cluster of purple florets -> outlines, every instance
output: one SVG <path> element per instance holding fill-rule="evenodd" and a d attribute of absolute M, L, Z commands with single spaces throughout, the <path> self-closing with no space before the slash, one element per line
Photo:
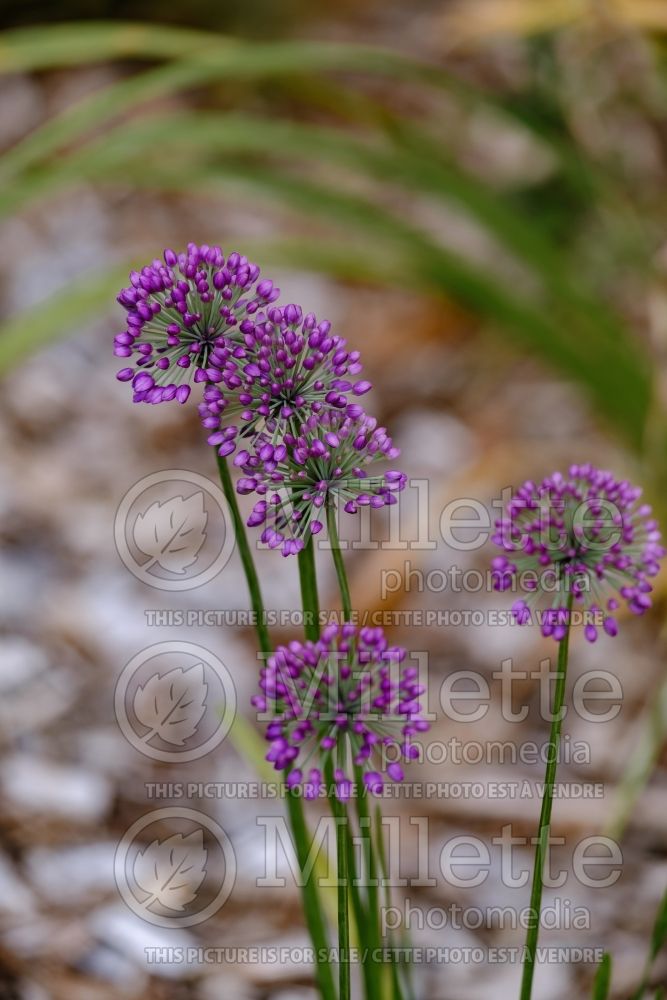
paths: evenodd
<path fill-rule="evenodd" d="M 420 757 L 418 737 L 429 728 L 420 701 L 425 689 L 420 683 L 418 667 L 406 664 L 406 650 L 389 646 L 381 628 L 360 628 L 351 624 L 327 626 L 318 642 L 295 642 L 277 648 L 260 675 L 261 694 L 252 699 L 257 710 L 272 715 L 266 734 L 271 746 L 267 756 L 277 770 L 287 770 L 287 787 L 301 786 L 305 798 L 315 798 L 321 793 L 329 770 L 341 801 L 351 797 L 356 768 L 366 790 L 379 795 L 386 780 L 403 781 L 402 762 Z"/>
<path fill-rule="evenodd" d="M 223 426 L 234 422 L 242 425 L 246 436 L 260 429 L 278 435 L 285 424 L 303 420 L 311 414 L 333 409 L 344 410 L 348 407 L 348 396 L 361 396 L 371 388 L 370 382 L 355 378 L 361 370 L 359 351 L 349 351 L 343 338 L 330 335 L 330 324 L 326 321 L 318 323 L 313 313 L 304 318 L 300 306 L 290 304 L 283 308 L 276 306 L 253 320 L 245 319 L 240 326 L 242 340 L 215 354 L 210 387 L 200 410 L 204 426 L 214 431 L 213 439 Z"/>
<path fill-rule="evenodd" d="M 186 401 L 194 384 L 203 385 L 199 413 L 209 441 L 223 458 L 236 452 L 234 463 L 244 471 L 237 487 L 240 493 L 256 492 L 258 498 L 247 525 L 262 527 L 262 541 L 286 555 L 299 553 L 311 534 L 322 529 L 325 510 L 336 503 L 352 514 L 365 505 L 379 507 L 396 502 L 396 493 L 405 488 L 406 476 L 396 470 L 373 476 L 367 467 L 380 460 L 393 460 L 400 453 L 387 434 L 356 400 L 371 390 L 371 383 L 361 377 L 360 352 L 348 349 L 344 339 L 331 333 L 331 324 L 304 313 L 298 304 L 277 305 L 280 292 L 269 279 L 260 280 L 259 267 L 235 252 L 225 257 L 220 248 L 190 243 L 185 254 L 166 250 L 163 258 L 130 275 L 131 284 L 117 298 L 127 312 L 126 329 L 115 337 L 115 355 L 134 361 L 116 376 L 132 384 L 135 402 Z"/>
<path fill-rule="evenodd" d="M 219 247 L 190 243 L 185 253 L 177 254 L 168 248 L 164 253 L 164 262 L 156 259 L 140 271 L 130 273 L 130 285 L 119 293 L 118 300 L 126 311 L 126 329 L 115 336 L 115 356 L 133 360 L 133 365 L 120 370 L 117 377 L 132 384 L 135 402 L 156 403 L 173 400 L 184 403 L 189 397 L 193 384 L 209 382 L 216 365 L 211 356 L 228 349 L 228 345 L 239 338 L 241 321 L 273 303 L 280 293 L 270 280 L 259 281 L 259 267 L 235 252 L 225 258 Z"/>
<path fill-rule="evenodd" d="M 384 428 L 378 427 L 375 419 L 364 414 L 353 418 L 340 411 L 324 410 L 313 414 L 294 433 L 287 431 L 281 443 L 273 446 L 268 434 L 259 435 L 252 453 L 242 450 L 234 460 L 245 472 L 238 484 L 239 493 L 256 493 L 260 498 L 253 509 L 248 524 L 263 527 L 261 540 L 272 548 L 282 545 L 284 553 L 297 552 L 310 532 L 317 535 L 323 528 L 323 512 L 327 503 L 335 501 L 348 513 L 356 513 L 361 505 L 376 508 L 396 503 L 396 493 L 405 488 L 405 473 L 391 471 L 379 476 L 369 476 L 365 468 L 381 458 L 394 459 L 399 453 Z"/>
<path fill-rule="evenodd" d="M 527 481 L 511 499 L 503 517 L 496 521 L 494 540 L 504 552 L 493 560 L 494 587 L 500 591 L 509 590 L 520 577 L 528 594 L 513 604 L 514 617 L 518 624 L 530 623 L 547 590 L 553 594 L 551 607 L 540 609 L 539 618 L 543 634 L 559 641 L 565 637 L 569 623 L 568 606 L 589 613 L 583 632 L 591 643 L 597 639 L 599 627 L 612 638 L 619 628 L 614 613 L 619 607 L 619 597 L 624 600 L 632 614 L 641 615 L 651 606 L 651 578 L 658 574 L 660 560 L 665 554 L 657 524 L 648 505 L 640 503 L 641 490 L 625 480 L 618 480 L 610 473 L 586 464 L 571 466 L 567 476 L 555 472 L 538 484 Z M 548 588 L 541 581 L 548 576 L 551 580 Z M 616 596 L 607 596 L 610 589 Z"/>

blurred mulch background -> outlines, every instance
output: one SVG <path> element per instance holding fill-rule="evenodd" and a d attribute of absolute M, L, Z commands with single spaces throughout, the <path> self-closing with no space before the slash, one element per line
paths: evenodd
<path fill-rule="evenodd" d="M 252 780 L 254 773 L 227 741 L 206 759 L 178 768 L 146 759 L 124 740 L 113 715 L 113 690 L 121 669 L 141 648 L 168 638 L 199 642 L 224 660 L 234 677 L 242 710 L 248 710 L 257 671 L 252 634 L 241 629 L 148 628 L 144 609 L 236 608 L 245 589 L 236 555 L 221 577 L 194 591 L 174 595 L 140 585 L 119 561 L 112 536 L 115 511 L 126 491 L 144 475 L 166 468 L 193 470 L 214 480 L 214 463 L 192 406 L 132 407 L 126 387 L 117 383 L 110 347 L 120 314 L 110 305 L 63 340 L 21 357 L 0 392 L 2 477 L 0 484 L 0 732 L 0 897 L 2 996 L 24 1000 L 181 997 L 193 1000 L 312 1000 L 309 968 L 293 965 L 146 966 L 144 948 L 188 944 L 306 944 L 297 890 L 257 889 L 265 858 L 257 816 L 281 808 L 275 802 L 178 799 L 217 818 L 234 842 L 240 870 L 232 898 L 214 918 L 186 933 L 144 925 L 119 900 L 113 877 L 113 851 L 128 826 L 150 809 L 147 782 Z M 485 317 L 446 296 L 433 297 L 398 281 L 386 288 L 365 280 L 339 280 L 279 263 L 270 272 L 289 299 L 329 319 L 361 351 L 374 388 L 369 404 L 403 449 L 402 466 L 412 478 L 429 480 L 432 549 L 349 553 L 353 602 L 360 609 L 492 608 L 505 605 L 492 594 L 428 593 L 404 589 L 381 602 L 382 572 L 487 567 L 492 551 L 453 553 L 438 535 L 439 512 L 455 496 L 489 501 L 505 487 L 581 460 L 645 479 L 653 461 L 650 450 L 638 458 L 577 383 L 489 327 Z M 583 145 L 619 164 L 636 204 L 614 201 L 608 229 L 577 231 L 582 264 L 597 273 L 600 290 L 634 323 L 633 335 L 649 354 L 660 400 L 666 327 L 660 256 L 667 206 L 663 83 L 646 40 L 625 26 L 604 49 L 595 46 L 596 23 L 538 25 L 562 34 L 534 39 L 526 5 L 506 4 L 502 36 L 481 39 L 500 5 L 471 3 L 468 12 L 440 4 L 293 4 L 243 4 L 221 21 L 215 4 L 190 4 L 188 23 L 261 39 L 277 36 L 376 42 L 431 58 L 494 90 L 557 93 Z M 628 997 L 643 967 L 649 929 L 667 878 L 667 793 L 660 693 L 664 672 L 663 597 L 647 619 L 624 621 L 617 640 L 573 643 L 572 680 L 587 669 L 612 669 L 624 687 L 622 709 L 615 720 L 597 726 L 570 715 L 565 733 L 592 746 L 590 764 L 562 766 L 562 781 L 605 782 L 604 799 L 556 802 L 552 831 L 567 840 L 562 860 L 585 835 L 622 826 L 623 876 L 612 889 L 586 890 L 572 880 L 550 893 L 591 909 L 591 931 L 548 930 L 540 942 L 602 946 L 614 954 L 614 997 Z M 3 220 L 0 247 L 3 313 L 12 316 L 96 269 L 194 239 L 236 248 L 305 233 L 326 242 L 326 228 L 283 206 L 223 193 L 142 191 L 120 179 L 110 186 L 83 179 L 44 202 L 28 203 Z M 392 640 L 428 653 L 437 719 L 431 739 L 543 741 L 536 683 L 528 681 L 521 693 L 531 710 L 523 725 L 505 723 L 495 702 L 483 722 L 458 726 L 443 717 L 436 700 L 440 681 L 455 669 L 479 670 L 490 680 L 506 656 L 528 671 L 554 650 L 532 630 L 486 627 L 393 628 Z M 535 178 L 532 211 L 551 216 L 553 232 L 565 242 L 579 210 L 549 188 L 549 158 L 496 121 L 458 111 L 450 114 L 460 157 L 501 187 Z M 437 798 L 386 802 L 386 810 L 403 816 L 403 876 L 417 863 L 411 814 L 428 816 L 432 872 L 444 841 L 469 830 L 488 840 L 510 822 L 519 836 L 532 836 L 538 800 Z M 0 137 L 7 148 L 81 98 L 129 73 L 126 65 L 104 64 L 5 76 L 0 104 Z M 481 1000 L 516 992 L 518 972 L 514 966 L 458 964 L 417 969 L 419 1000 Z M 490 258 L 508 283 L 515 280 L 514 264 L 457 211 L 439 213 L 406 200 L 404 211 L 474 257 Z M 231 107 L 304 109 L 300 92 L 242 83 L 169 99 L 160 108 L 208 107 L 215 97 Z M 527 891 L 503 887 L 496 869 L 482 886 L 462 893 L 445 884 L 404 890 L 417 907 L 527 905 Z M 542 766 L 424 764 L 408 776 L 417 781 L 542 781 Z M 543 1000 L 589 996 L 593 967 L 553 963 L 538 970 L 535 995 Z M 446 946 L 519 945 L 521 930 L 426 930 L 412 929 L 413 942 Z M 264 552 L 260 560 L 269 608 L 298 606 L 296 564 Z M 59 4 L 58 19 L 83 16 L 153 18 L 164 14 L 147 1 L 142 4 Z M 638 276 L 636 255 L 609 272 L 606 250 L 619 232 L 652 248 L 653 273 Z M 51 5 L 3 3 L 5 25 L 50 19 Z M 422 99 L 409 89 L 377 78 L 370 89 L 406 111 Z M 337 607 L 332 570 L 321 553 L 324 606 Z M 416 499 L 405 494 L 404 517 L 416 524 Z M 654 983 L 667 982 L 665 957 L 655 967 Z M 456 25 L 469 43 L 451 45 Z M 629 759 L 636 769 L 620 786 Z M 651 717 L 659 735 L 646 739 Z"/>

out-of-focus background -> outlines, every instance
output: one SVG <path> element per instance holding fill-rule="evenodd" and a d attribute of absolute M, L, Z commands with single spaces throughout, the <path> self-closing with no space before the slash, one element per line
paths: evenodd
<path fill-rule="evenodd" d="M 110 346 L 122 320 L 114 297 L 131 268 L 191 239 L 245 252 L 282 286 L 283 296 L 326 318 L 361 351 L 374 389 L 368 404 L 402 447 L 402 468 L 429 484 L 430 548 L 349 550 L 353 602 L 359 610 L 483 609 L 508 606 L 492 594 L 442 592 L 442 573 L 452 568 L 485 570 L 492 551 L 453 552 L 439 534 L 439 513 L 452 497 L 471 497 L 488 504 L 503 488 L 579 461 L 591 461 L 641 483 L 664 525 L 667 520 L 667 10 L 661 0 L 417 0 L 412 4 L 249 0 L 245 3 L 46 2 L 2 2 L 0 129 L 1 294 L 0 561 L 0 995 L 22 1000 L 176 998 L 192 1000 L 310 1000 L 314 995 L 309 966 L 296 962 L 147 961 L 147 948 L 306 944 L 297 889 L 258 889 L 265 849 L 257 817 L 281 811 L 276 801 L 193 794 L 150 800 L 153 783 L 254 780 L 253 745 L 232 736 L 197 761 L 155 760 L 125 739 L 114 713 L 114 687 L 125 665 L 149 645 L 169 641 L 198 643 L 224 661 L 234 679 L 240 712 L 248 715 L 258 667 L 249 629 L 150 624 L 146 609 L 179 611 L 246 607 L 238 556 L 215 579 L 191 591 L 171 592 L 139 582 L 117 556 L 113 525 L 118 505 L 136 481 L 164 469 L 186 470 L 216 480 L 194 406 L 132 406 Z M 667 811 L 664 586 L 659 579 L 654 610 L 644 619 L 623 620 L 618 639 L 572 643 L 572 680 L 588 669 L 611 670 L 623 685 L 622 711 L 605 725 L 568 717 L 566 737 L 590 745 L 590 762 L 564 764 L 563 781 L 605 783 L 601 798 L 556 801 L 553 833 L 565 838 L 562 860 L 584 836 L 605 831 L 622 845 L 624 874 L 612 888 L 593 890 L 573 882 L 547 893 L 590 911 L 590 931 L 561 927 L 544 934 L 543 943 L 603 947 L 614 955 L 613 998 L 629 997 L 643 968 L 653 916 L 667 880 Z M 222 825 L 234 845 L 239 869 L 232 897 L 209 921 L 176 931 L 141 919 L 119 898 L 112 859 L 123 834 L 152 809 L 171 806 L 198 809 Z M 554 650 L 533 630 L 497 626 L 401 627 L 399 615 L 391 639 L 427 653 L 433 684 L 462 668 L 491 676 L 506 656 L 527 671 Z M 468 830 L 489 841 L 511 822 L 516 836 L 532 836 L 538 802 L 489 796 L 391 800 L 387 810 L 403 816 L 402 874 L 415 874 L 419 857 L 410 814 L 429 817 L 429 863 L 436 874 L 441 844 Z M 521 929 L 437 927 L 437 912 L 450 907 L 526 906 L 528 892 L 505 887 L 495 866 L 483 885 L 463 891 L 445 883 L 399 890 L 394 902 L 436 916 L 412 920 L 412 942 L 467 948 L 521 944 Z M 453 961 L 416 968 L 413 989 L 420 1000 L 473 1000 L 514 994 L 517 965 Z M 543 741 L 536 681 L 527 679 L 518 693 L 531 710 L 522 726 L 505 722 L 496 703 L 480 724 L 455 724 L 434 704 L 433 741 Z M 412 769 L 411 780 L 440 782 L 541 781 L 541 764 L 454 765 L 449 760 Z M 539 968 L 534 993 L 541 998 L 588 997 L 595 968 L 590 962 L 560 961 Z M 262 552 L 259 559 L 269 607 L 289 610 L 299 600 L 295 562 Z M 326 551 L 320 557 L 324 606 L 338 606 Z M 405 496 L 406 535 L 414 537 L 419 504 L 417 492 Z M 653 968 L 653 985 L 667 981 L 664 955 Z M 273 629 L 276 641 L 294 637 L 294 628 Z"/>

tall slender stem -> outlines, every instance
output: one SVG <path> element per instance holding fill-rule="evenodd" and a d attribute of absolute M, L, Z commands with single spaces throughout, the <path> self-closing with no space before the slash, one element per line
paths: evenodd
<path fill-rule="evenodd" d="M 359 939 L 368 931 L 369 919 L 371 928 L 376 922 L 377 903 L 374 910 L 370 909 L 371 892 L 369 888 L 369 910 L 365 908 L 361 898 L 360 886 L 356 884 L 357 871 L 356 867 L 353 834 L 348 813 L 345 809 L 346 822 L 342 832 L 345 836 L 348 860 L 347 871 L 347 883 Z M 327 506 L 327 516 L 329 535 L 342 601 L 344 619 L 349 622 L 351 616 L 351 604 L 345 568 L 338 539 L 334 506 Z M 371 955 L 370 961 L 363 961 L 363 973 L 367 1000 L 374 1000 L 377 995 L 375 970 L 372 966 L 372 953 L 379 944 L 379 937 L 377 941 L 372 940 Z M 355 766 L 357 805 L 361 807 L 364 790 Z"/>
<path fill-rule="evenodd" d="M 545 785 L 542 801 L 535 855 L 530 904 L 530 920 L 527 931 L 520 1000 L 530 1000 L 531 996 L 540 923 L 544 865 L 548 842 L 560 740 L 567 670 L 571 612 L 573 601 L 573 593 L 568 594 L 566 634 L 559 644 L 556 685 L 545 776 Z"/>
<path fill-rule="evenodd" d="M 351 618 L 352 611 L 349 587 L 338 535 L 336 519 L 336 510 L 333 504 L 327 504 L 327 525 L 329 537 L 341 597 L 344 620 L 348 622 Z"/>
<path fill-rule="evenodd" d="M 348 852 L 349 822 L 345 806 L 336 796 L 332 761 L 330 757 L 325 768 L 325 780 L 327 784 L 330 807 L 336 823 L 338 902 L 339 1000 L 350 1000 L 349 912 L 348 907 Z M 319 608 L 313 535 L 298 555 L 305 632 L 307 638 L 316 641 L 319 636 Z"/>
<path fill-rule="evenodd" d="M 310 534 L 308 541 L 303 549 L 298 553 L 298 561 L 302 604 L 304 615 L 304 629 L 307 640 L 317 641 L 320 632 L 319 625 L 319 602 L 316 573 L 313 536 Z"/>
<path fill-rule="evenodd" d="M 381 811 L 379 805 L 375 808 L 375 832 L 379 872 L 384 889 L 385 906 L 388 913 L 391 908 L 391 890 L 389 882 L 389 873 L 385 851 Z M 392 995 L 392 1000 L 402 1000 L 402 995 L 393 943 L 393 934 L 390 930 L 388 937 L 392 957 L 389 964 L 391 977 Z"/>
<path fill-rule="evenodd" d="M 357 789 L 357 813 L 360 830 L 367 846 L 364 859 L 367 881 L 367 933 L 370 945 L 370 958 L 364 965 L 366 986 L 369 1000 L 380 998 L 382 987 L 382 965 L 379 956 L 381 948 L 378 866 L 376 860 L 373 842 L 371 818 L 363 783 L 361 767 L 355 764 L 355 777 Z"/>
<path fill-rule="evenodd" d="M 304 911 L 309 931 L 315 950 L 315 959 L 316 975 L 323 1000 L 336 1000 L 336 993 L 331 966 L 327 958 L 329 948 L 325 924 L 313 871 L 308 877 L 304 879 L 302 891 Z M 303 876 L 308 863 L 310 838 L 306 824 L 302 800 L 291 790 L 287 792 L 286 799 L 299 867 Z"/>
<path fill-rule="evenodd" d="M 265 613 L 258 576 L 242 518 L 239 509 L 227 461 L 216 453 L 217 461 L 223 492 L 229 506 L 233 520 L 235 536 L 246 579 L 255 618 L 255 626 L 260 649 L 263 653 L 268 654 L 272 648 L 266 624 Z"/>
<path fill-rule="evenodd" d="M 342 822 L 337 825 L 337 859 L 338 885 L 338 930 L 339 952 L 339 992 L 340 1000 L 350 1000 L 350 953 L 349 930 L 348 887 L 348 825 L 349 821 L 344 803 L 338 803 L 338 814 Z"/>
<path fill-rule="evenodd" d="M 238 505 L 228 465 L 226 459 L 218 455 L 217 462 L 223 491 L 232 515 L 236 541 L 243 566 L 255 619 L 255 626 L 260 651 L 267 655 L 271 650 L 271 643 L 266 624 L 264 607 L 257 573 L 242 517 Z M 316 883 L 312 876 L 304 881 L 302 894 L 305 918 L 315 950 L 316 973 L 323 1000 L 336 1000 L 336 993 L 330 965 L 326 959 L 328 944 L 325 924 Z M 302 800 L 291 789 L 287 794 L 287 805 L 297 857 L 302 875 L 308 862 L 309 848 L 309 837 L 305 819 Z"/>
<path fill-rule="evenodd" d="M 338 917 L 338 953 L 339 975 L 339 1000 L 350 1000 L 349 906 L 348 899 L 348 850 L 349 820 L 345 804 L 336 796 L 333 763 L 330 757 L 325 764 L 325 777 L 330 807 L 336 826 Z"/>
<path fill-rule="evenodd" d="M 372 1000 L 382 992 L 382 964 L 376 959 L 381 946 L 379 896 L 376 882 L 377 868 L 375 861 L 372 839 L 369 845 L 368 867 L 367 906 L 368 921 L 366 931 L 371 943 L 370 949 L 365 949 L 364 973 L 368 998 Z M 346 570 L 338 536 L 335 507 L 331 504 L 327 506 L 327 525 L 333 560 L 339 587 L 344 620 L 349 621 L 352 616 L 351 598 Z M 360 828 L 363 819 L 369 822 L 368 804 L 365 797 L 367 793 L 362 780 L 360 768 L 355 767 L 357 806 Z M 348 839 L 352 840 L 349 830 Z"/>

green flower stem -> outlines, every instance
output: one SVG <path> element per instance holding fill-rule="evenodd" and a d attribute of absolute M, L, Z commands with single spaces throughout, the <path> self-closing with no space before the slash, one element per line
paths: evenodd
<path fill-rule="evenodd" d="M 555 785 L 565 691 L 570 631 L 570 617 L 573 601 L 573 594 L 569 593 L 567 605 L 568 618 L 565 635 L 559 644 L 557 676 L 545 779 L 545 785 L 541 808 L 537 842 L 536 846 L 530 904 L 530 922 L 527 930 L 520 1000 L 530 1000 L 531 996 L 540 923 L 543 882 L 543 871 L 549 835 L 553 798 L 553 791 Z"/>
<path fill-rule="evenodd" d="M 339 994 L 340 1000 L 350 1000 L 350 956 L 348 894 L 348 822 L 347 811 L 343 803 L 338 802 L 338 814 L 342 821 L 337 830 L 338 908 L 339 971 Z M 332 799 L 337 798 L 332 794 Z"/>
<path fill-rule="evenodd" d="M 352 615 L 352 611 L 349 587 L 339 540 L 336 521 L 336 510 L 333 504 L 327 504 L 327 525 L 329 537 L 341 598 L 344 620 L 349 621 Z"/>
<path fill-rule="evenodd" d="M 223 491 L 232 515 L 236 542 L 238 546 L 255 617 L 255 625 L 260 651 L 266 654 L 271 652 L 271 644 L 266 624 L 264 607 L 257 573 L 244 524 L 239 509 L 227 461 L 218 455 L 217 462 Z M 336 1000 L 336 992 L 330 965 L 326 959 L 328 940 L 316 882 L 312 876 L 304 882 L 302 889 L 304 912 L 310 936 L 316 951 L 316 974 L 323 1000 Z M 310 840 L 305 820 L 302 799 L 289 791 L 286 797 L 289 817 L 299 866 L 303 875 L 308 860 Z"/>
<path fill-rule="evenodd" d="M 327 958 L 329 946 L 314 870 L 302 885 L 303 906 L 309 933 L 315 949 L 316 975 L 323 1000 L 336 1000 L 336 991 L 331 966 Z M 293 791 L 289 791 L 286 796 L 287 805 L 299 866 L 303 876 L 307 865 L 311 840 L 306 824 L 302 800 Z"/>
<path fill-rule="evenodd" d="M 320 632 L 319 625 L 319 600 L 317 586 L 313 536 L 311 534 L 305 546 L 298 554 L 298 561 L 302 603 L 304 615 L 304 628 L 306 639 L 314 642 L 318 640 Z"/>
<path fill-rule="evenodd" d="M 387 910 L 391 909 L 392 901 L 391 894 L 382 827 L 382 815 L 379 805 L 375 808 L 375 836 L 377 848 L 378 867 L 381 879 L 384 884 L 385 905 Z M 392 950 L 392 958 L 389 964 L 391 974 L 392 1000 L 403 1000 L 396 963 L 393 951 L 393 935 L 390 931 L 389 940 L 389 945 Z"/>
<path fill-rule="evenodd" d="M 332 761 L 330 757 L 325 766 L 325 780 L 327 784 L 329 803 L 336 825 L 338 900 L 339 995 L 340 1000 L 350 1000 L 349 921 L 348 898 L 349 880 L 348 863 L 351 846 L 348 815 L 345 806 L 336 796 Z M 298 555 L 300 579 L 306 638 L 315 641 L 319 638 L 319 601 L 317 585 L 313 535 Z"/>
<path fill-rule="evenodd" d="M 216 453 L 217 463 L 223 492 L 231 512 L 236 540 L 246 579 L 255 618 L 255 625 L 260 651 L 267 654 L 271 651 L 271 645 L 266 623 L 265 612 L 257 573 L 247 536 L 244 523 L 240 513 L 227 461 Z"/>
<path fill-rule="evenodd" d="M 358 883 L 358 875 L 356 866 L 355 847 L 351 828 L 348 822 L 347 829 L 347 846 L 349 882 L 349 894 L 355 923 L 357 944 L 363 943 L 369 917 L 366 910 Z M 380 1000 L 375 991 L 372 971 L 368 963 L 364 962 L 362 966 L 366 1000 Z"/>
<path fill-rule="evenodd" d="M 378 874 L 374 846 L 372 840 L 372 829 L 368 803 L 362 778 L 361 768 L 355 764 L 355 773 L 357 797 L 357 812 L 360 829 L 368 845 L 365 860 L 367 878 L 367 920 L 366 925 L 369 944 L 368 961 L 363 964 L 369 1000 L 382 1000 L 382 963 L 375 956 L 381 948 L 381 940 L 379 916 Z"/>
<path fill-rule="evenodd" d="M 330 808 L 336 824 L 338 917 L 339 1000 L 350 1000 L 350 962 L 348 880 L 348 856 L 349 820 L 345 804 L 338 799 L 335 792 L 335 784 L 332 760 L 330 756 L 325 765 L 325 778 Z"/>
<path fill-rule="evenodd" d="M 368 935 L 369 945 L 364 963 L 364 977 L 366 985 L 367 997 L 371 1000 L 382 996 L 382 967 L 373 956 L 381 946 L 379 900 L 376 882 L 377 870 L 372 839 L 368 851 L 367 921 L 362 927 L 357 919 L 360 935 L 364 932 Z M 327 525 L 333 560 L 339 587 L 344 620 L 349 621 L 352 616 L 351 596 L 337 529 L 335 505 L 331 504 L 327 506 Z M 361 819 L 370 820 L 365 789 L 361 775 L 361 769 L 355 767 L 357 811 L 361 830 Z M 351 831 L 348 835 L 353 856 Z M 357 911 L 353 893 L 353 910 Z M 370 836 L 370 824 L 367 830 Z"/>
<path fill-rule="evenodd" d="M 319 637 L 319 601 L 316 572 L 314 542 L 312 534 L 305 546 L 298 554 L 298 562 L 302 604 L 304 615 L 304 630 L 306 639 L 316 642 Z M 340 1000 L 349 1000 L 349 962 L 339 962 L 340 980 L 339 994 Z M 341 843 L 346 843 L 341 838 L 341 823 L 336 822 L 337 866 L 338 879 L 341 880 Z M 340 804 L 334 794 L 329 792 L 329 799 L 334 819 L 339 816 L 338 808 Z M 325 769 L 325 780 L 329 789 L 334 787 L 333 768 L 329 760 L 329 767 Z M 343 947 L 340 938 L 340 925 L 341 921 L 340 906 L 341 890 L 340 885 L 338 889 L 339 953 Z M 347 969 L 347 993 L 343 992 L 345 977 L 342 970 Z M 347 855 L 342 863 L 346 878 Z M 331 978 L 331 967 L 327 963 L 327 974 Z M 345 907 L 345 920 L 347 920 L 347 897 Z M 349 954 L 349 941 L 345 949 Z"/>

